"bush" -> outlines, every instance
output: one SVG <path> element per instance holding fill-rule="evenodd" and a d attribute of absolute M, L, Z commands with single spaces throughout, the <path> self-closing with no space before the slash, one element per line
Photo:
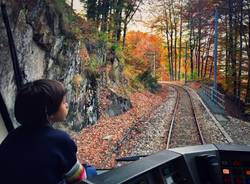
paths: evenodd
<path fill-rule="evenodd" d="M 161 85 L 157 83 L 157 79 L 151 75 L 151 71 L 149 70 L 146 71 L 138 75 L 137 78 L 143 85 L 143 86 L 151 92 L 154 93 L 160 89 L 161 87 Z"/>

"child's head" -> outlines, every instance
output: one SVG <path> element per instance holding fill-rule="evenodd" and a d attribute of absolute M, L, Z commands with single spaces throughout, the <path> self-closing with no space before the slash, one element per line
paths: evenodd
<path fill-rule="evenodd" d="M 46 124 L 50 121 L 62 121 L 66 118 L 68 111 L 68 105 L 65 100 L 66 89 L 63 87 L 62 83 L 58 82 L 59 81 L 44 79 L 40 79 L 42 80 L 37 80 L 32 82 L 26 83 L 20 90 L 17 94 L 15 104 L 15 108 L 14 106 L 16 120 L 21 124 L 24 125 L 34 126 Z"/>

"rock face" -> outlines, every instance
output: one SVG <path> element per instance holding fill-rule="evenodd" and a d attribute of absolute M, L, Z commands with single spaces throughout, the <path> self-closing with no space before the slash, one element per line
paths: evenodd
<path fill-rule="evenodd" d="M 89 48 L 89 44 L 84 44 L 76 39 L 68 33 L 66 33 L 62 22 L 62 15 L 57 11 L 53 2 L 48 0 L 26 0 L 22 1 L 8 0 L 6 4 L 10 25 L 12 31 L 20 67 L 22 81 L 25 83 L 34 80 L 42 78 L 56 79 L 62 82 L 68 90 L 67 97 L 70 107 L 67 125 L 74 130 L 79 131 L 84 127 L 95 123 L 99 117 L 98 100 L 99 92 L 99 88 L 106 86 L 113 82 L 114 84 L 121 83 L 120 77 L 111 82 L 109 75 L 105 72 L 100 73 L 98 79 L 96 74 L 86 69 L 84 65 L 84 60 L 80 55 L 80 51 L 84 50 L 85 53 L 93 52 L 100 61 L 107 57 L 107 49 L 103 46 L 86 49 Z M 16 86 L 14 78 L 14 74 L 7 36 L 5 26 L 3 22 L 2 11 L 0 17 L 0 56 L 1 60 L 0 65 L 0 91 L 4 98 L 14 123 L 13 112 L 13 107 L 16 91 Z M 112 62 L 112 65 L 119 65 L 116 58 L 116 62 Z M 114 71 L 114 73 L 120 72 L 120 68 L 119 69 Z M 120 76 L 118 73 L 114 76 Z"/>
<path fill-rule="evenodd" d="M 110 116 L 115 116 L 123 113 L 130 109 L 132 106 L 131 102 L 127 99 L 123 97 L 118 95 L 115 93 L 111 91 L 110 95 L 108 96 L 109 100 L 113 103 L 109 105 L 107 110 L 107 114 Z"/>

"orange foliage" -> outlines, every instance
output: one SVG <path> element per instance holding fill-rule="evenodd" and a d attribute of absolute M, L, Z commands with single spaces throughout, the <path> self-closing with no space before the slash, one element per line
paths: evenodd
<path fill-rule="evenodd" d="M 89 61 L 90 59 L 90 57 L 86 48 L 84 47 L 80 49 L 80 58 L 84 61 Z"/>
<path fill-rule="evenodd" d="M 156 74 L 161 78 L 167 75 L 166 70 L 167 72 L 166 65 L 166 50 L 164 47 L 164 42 L 162 38 L 156 35 L 141 32 L 137 32 L 131 31 L 133 32 L 128 32 L 126 39 L 126 44 L 125 53 L 127 57 L 126 58 L 126 63 L 133 66 L 133 67 L 137 72 L 138 74 L 138 71 L 144 71 L 147 69 L 152 69 L 152 64 L 154 60 L 154 56 L 155 54 L 156 68 Z"/>

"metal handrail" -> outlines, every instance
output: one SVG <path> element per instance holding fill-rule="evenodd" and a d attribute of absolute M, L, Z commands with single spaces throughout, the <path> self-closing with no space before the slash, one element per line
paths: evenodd
<path fill-rule="evenodd" d="M 202 85 L 202 88 L 206 95 L 214 102 L 222 108 L 225 109 L 225 95 L 221 93 L 217 90 L 216 90 L 211 87 L 205 86 L 207 85 Z"/>

